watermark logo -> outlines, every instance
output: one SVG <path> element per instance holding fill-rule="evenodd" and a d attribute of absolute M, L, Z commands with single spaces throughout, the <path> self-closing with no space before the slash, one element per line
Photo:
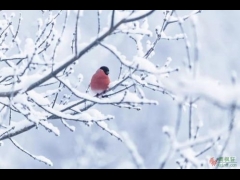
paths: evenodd
<path fill-rule="evenodd" d="M 209 163 L 214 167 L 237 167 L 237 164 L 236 157 L 220 157 L 216 159 L 213 157 L 211 159 L 210 157 Z"/>

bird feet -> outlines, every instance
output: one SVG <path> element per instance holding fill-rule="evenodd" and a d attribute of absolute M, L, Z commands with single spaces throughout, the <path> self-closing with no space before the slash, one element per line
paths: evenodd
<path fill-rule="evenodd" d="M 101 93 L 97 93 L 95 96 L 99 98 L 101 97 L 102 99 L 103 95 L 104 94 L 108 91 L 106 90 Z"/>

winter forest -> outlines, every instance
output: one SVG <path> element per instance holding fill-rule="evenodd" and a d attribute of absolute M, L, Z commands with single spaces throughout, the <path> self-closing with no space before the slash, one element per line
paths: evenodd
<path fill-rule="evenodd" d="M 240 68 L 239 59 L 239 25 L 235 22 L 240 15 L 240 11 L 208 10 L 21 10 L 0 10 L 0 169 L 16 168 L 25 169 L 134 169 L 206 169 L 239 168 L 238 158 L 240 146 L 237 140 L 240 128 L 240 84 L 238 76 Z M 108 66 L 110 82 L 107 90 L 97 95 L 89 87 L 92 76 L 101 66 Z"/>

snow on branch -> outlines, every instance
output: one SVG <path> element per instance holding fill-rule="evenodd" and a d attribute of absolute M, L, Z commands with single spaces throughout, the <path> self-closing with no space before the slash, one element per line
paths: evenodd
<path fill-rule="evenodd" d="M 79 91 L 73 87 L 71 85 L 69 81 L 67 80 L 58 79 L 73 93 L 73 94 L 79 98 L 84 99 L 88 101 L 93 102 L 100 104 L 116 104 L 120 102 L 120 100 L 122 105 L 124 103 L 129 104 L 133 103 L 142 104 L 153 104 L 157 105 L 158 103 L 158 102 L 153 100 L 143 99 L 139 98 L 135 93 L 131 93 L 129 90 L 127 95 L 123 95 L 125 94 L 123 93 L 119 93 L 114 96 L 107 99 L 106 98 L 100 99 L 99 98 L 90 96 L 89 94 L 83 93 Z M 121 100 L 123 96 L 125 96 L 124 100 L 122 102 Z"/>
<path fill-rule="evenodd" d="M 219 131 L 214 133 L 210 136 L 201 137 L 201 138 L 187 140 L 186 142 L 179 142 L 176 137 L 177 137 L 175 133 L 174 128 L 166 126 L 163 127 L 163 132 L 167 135 L 170 141 L 171 145 L 169 152 L 166 157 L 162 163 L 161 168 L 163 168 L 167 161 L 169 161 L 170 156 L 173 157 L 173 154 L 177 153 L 181 154 L 180 155 L 184 160 L 184 162 L 183 162 L 179 162 L 182 160 L 176 160 L 177 164 L 180 164 L 181 168 L 183 165 L 185 161 L 189 163 L 194 166 L 193 167 L 197 168 L 201 168 L 203 166 L 203 162 L 196 158 L 201 155 L 211 148 L 212 148 L 215 143 L 222 137 L 223 137 L 227 130 L 225 129 Z M 205 148 L 197 153 L 194 149 L 194 148 L 205 143 Z"/>
<path fill-rule="evenodd" d="M 230 84 L 231 85 L 225 84 L 221 84 L 220 85 L 219 80 L 206 76 L 199 76 L 195 78 L 192 77 L 187 74 L 183 74 L 174 79 L 162 80 L 162 82 L 166 88 L 167 89 L 174 93 L 174 94 L 180 98 L 184 98 L 187 95 L 198 97 L 201 97 L 205 99 L 211 103 L 221 108 L 227 109 L 233 105 L 234 104 L 236 104 L 236 108 L 239 108 L 240 104 L 239 105 L 240 99 L 239 98 L 240 86 L 238 85 L 233 86 Z"/>
<path fill-rule="evenodd" d="M 44 163 L 50 166 L 53 166 L 53 163 L 47 158 L 43 156 L 37 156 L 30 153 L 20 146 L 16 141 L 11 138 L 9 138 L 12 143 L 19 149 L 34 159 Z"/>
<path fill-rule="evenodd" d="M 74 132 L 75 131 L 75 127 L 70 125 L 63 119 L 61 119 L 62 123 L 71 131 Z"/>
<path fill-rule="evenodd" d="M 122 132 L 121 135 L 123 137 L 123 141 L 126 146 L 128 149 L 131 155 L 136 166 L 136 167 L 141 169 L 145 168 L 144 161 L 140 154 L 139 153 L 136 146 L 132 141 L 129 136 L 127 132 Z"/>
<path fill-rule="evenodd" d="M 22 120 L 18 122 L 14 122 L 13 120 L 11 127 L 9 128 L 13 130 L 10 131 L 10 129 L 7 133 L 3 133 L 7 130 L 0 130 L 0 131 L 2 135 L 0 138 L 0 140 L 3 140 L 8 138 L 11 137 L 15 136 L 21 133 L 29 130 L 34 127 L 35 127 L 35 124 L 30 122 L 27 120 Z"/>
<path fill-rule="evenodd" d="M 161 67 L 148 59 L 154 56 L 154 49 L 157 48 L 157 43 L 162 39 L 176 40 L 183 39 L 187 42 L 187 37 L 182 27 L 180 32 L 172 36 L 164 34 L 168 25 L 176 22 L 181 23 L 201 11 L 194 11 L 188 15 L 181 17 L 177 16 L 174 20 L 174 10 L 169 10 L 165 11 L 163 22 L 156 30 L 156 39 L 152 42 L 150 41 L 154 34 L 151 29 L 149 19 L 159 12 L 155 10 L 115 10 L 109 11 L 107 23 L 103 22 L 102 10 L 97 10 L 97 25 L 96 35 L 89 40 L 88 43 L 81 42 L 82 28 L 81 19 L 88 15 L 81 10 L 72 11 L 66 10 L 49 11 L 40 10 L 41 17 L 36 18 L 36 22 L 30 24 L 36 24 L 36 30 L 33 37 L 29 36 L 27 37 L 22 36 L 24 19 L 23 13 L 19 13 L 19 18 L 14 18 L 15 14 L 9 15 L 5 12 L 0 22 L 0 102 L 6 110 L 0 111 L 1 115 L 9 118 L 4 118 L 0 128 L 0 142 L 8 138 L 19 149 L 35 159 L 51 166 L 53 165 L 51 161 L 42 156 L 36 156 L 23 149 L 12 137 L 25 132 L 35 127 L 41 126 L 48 131 L 60 137 L 60 129 L 53 124 L 53 120 L 62 122 L 63 125 L 71 131 L 75 131 L 75 126 L 71 125 L 72 121 L 90 125 L 94 124 L 121 141 L 125 140 L 125 143 L 131 154 L 134 161 L 138 168 L 145 168 L 144 162 L 133 143 L 125 133 L 121 138 L 121 134 L 109 128 L 107 121 L 114 119 L 115 116 L 103 113 L 98 110 L 98 106 L 110 105 L 115 107 L 141 110 L 141 105 L 158 105 L 158 101 L 154 100 L 148 99 L 144 91 L 146 89 L 163 93 L 169 96 L 174 100 L 176 95 L 178 101 L 182 96 L 189 95 L 189 87 L 179 89 L 179 84 L 169 78 L 172 73 L 178 73 L 179 67 L 171 67 L 172 58 L 168 57 L 164 65 Z M 93 51 L 90 51 L 98 45 L 116 58 L 119 63 L 119 74 L 117 79 L 112 81 L 108 89 L 97 96 L 93 96 L 81 90 L 80 86 L 84 86 L 82 71 L 76 78 L 77 63 L 81 65 L 83 56 Z M 124 55 L 123 51 L 120 52 L 116 45 L 108 41 L 113 36 L 125 35 L 136 43 L 136 53 L 131 58 Z M 26 118 L 16 122 L 12 112 Z M 190 93 L 194 93 L 199 96 L 206 92 L 196 92 L 200 89 L 193 89 Z M 184 86 L 192 86 L 188 80 Z M 63 56 L 61 51 L 64 49 L 67 55 Z M 68 19 L 73 18 L 73 23 Z M 8 126 L 5 120 L 8 119 Z M 76 80 L 71 81 L 71 77 Z M 182 155 L 186 156 L 183 151 Z M 107 24 L 105 28 L 103 24 Z"/>
<path fill-rule="evenodd" d="M 16 127 L 13 126 L 12 127 L 2 130 L 0 130 L 0 138 L 4 135 L 8 133 L 10 133 L 8 132 L 12 130 Z"/>
<path fill-rule="evenodd" d="M 101 127 L 104 131 L 108 132 L 111 136 L 113 136 L 119 140 L 122 141 L 122 138 L 121 137 L 116 131 L 109 129 L 107 123 L 103 122 L 96 122 L 97 126 Z"/>

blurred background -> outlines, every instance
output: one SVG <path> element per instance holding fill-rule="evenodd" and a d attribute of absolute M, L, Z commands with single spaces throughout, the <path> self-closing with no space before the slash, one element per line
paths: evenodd
<path fill-rule="evenodd" d="M 88 127 L 82 123 L 70 122 L 69 124 L 76 126 L 76 132 L 70 132 L 61 122 L 55 121 L 51 122 L 60 129 L 60 136 L 58 137 L 42 128 L 37 129 L 33 129 L 14 138 L 20 145 L 33 154 L 38 155 L 42 155 L 52 160 L 54 166 L 50 167 L 40 162 L 33 159 L 19 150 L 8 140 L 4 140 L 4 146 L 0 148 L 0 168 L 103 168 L 137 168 L 135 163 L 127 146 L 98 127 L 94 125 Z M 134 143 L 143 162 L 145 168 L 159 168 L 170 147 L 168 138 L 162 131 L 163 126 L 175 126 L 177 117 L 178 108 L 177 103 L 168 96 L 159 92 L 154 92 L 145 88 L 146 97 L 159 101 L 159 105 L 144 105 L 141 111 L 122 109 L 108 105 L 97 105 L 95 108 L 99 109 L 103 114 L 110 114 L 116 117 L 108 123 L 109 128 L 120 133 L 127 133 L 130 140 Z M 239 73 L 239 41 L 240 37 L 239 33 L 240 29 L 238 22 L 240 15 L 240 11 L 215 10 L 203 10 L 201 13 L 196 15 L 197 19 L 196 27 L 199 45 L 199 57 L 200 73 L 211 77 L 223 83 L 229 84 L 231 80 L 231 75 L 232 69 Z M 80 72 L 84 78 L 80 90 L 85 91 L 92 75 L 101 65 L 107 65 L 110 69 L 110 78 L 113 80 L 117 79 L 120 65 L 117 59 L 106 50 L 100 47 L 96 47 L 81 58 L 74 73 L 70 78 L 73 82 Z M 186 48 L 183 40 L 160 40 L 155 50 L 155 56 L 151 58 L 153 62 L 162 66 L 170 56 L 173 60 L 170 67 L 180 67 L 184 71 L 184 61 L 186 61 Z M 223 126 L 227 126 L 228 118 L 227 112 L 222 111 L 213 105 L 203 102 L 198 105 L 197 113 L 203 121 L 204 125 L 199 133 L 205 134 Z M 80 43 L 89 42 L 91 38 L 96 36 L 97 30 L 97 11 L 84 11 L 83 15 L 80 19 L 79 27 L 81 35 Z M 23 19 L 19 33 L 23 46 L 25 38 L 35 38 L 35 34 L 37 29 L 37 19 L 42 16 L 41 11 L 21 11 Z M 118 34 L 110 37 L 105 41 L 114 45 L 130 60 L 136 53 L 136 46 L 134 42 L 125 35 Z M 74 26 L 76 13 L 71 12 L 65 34 L 62 38 L 63 42 L 60 46 L 56 59 L 65 57 L 71 53 L 72 29 Z M 153 33 L 153 37 L 145 38 L 144 43 L 148 39 L 152 42 L 156 37 L 154 33 L 157 25 L 161 25 L 164 16 L 161 10 L 148 17 L 149 26 Z M 227 147 L 228 155 L 238 157 L 239 153 L 239 146 L 236 139 L 239 135 L 236 128 Z M 188 111 L 183 111 L 182 118 L 182 123 L 179 133 L 178 141 L 184 141 L 188 135 L 187 127 Z M 187 20 L 183 25 L 192 46 L 193 44 L 193 31 L 191 21 Z M 172 36 L 181 32 L 177 23 L 169 25 L 165 32 L 167 35 Z M 176 161 L 177 156 L 172 156 L 166 164 L 165 168 L 178 168 Z M 110 11 L 103 11 L 101 15 L 101 27 L 106 27 L 108 15 Z M 178 11 L 179 15 L 189 14 L 190 10 Z M 199 157 L 200 160 L 207 155 L 211 156 L 211 150 Z M 63 19 L 59 18 L 56 24 L 61 27 Z M 6 11 L 7 15 L 13 12 L 18 16 L 19 11 Z M 190 48 L 192 57 L 194 51 Z M 17 24 L 17 16 L 14 22 Z"/>

